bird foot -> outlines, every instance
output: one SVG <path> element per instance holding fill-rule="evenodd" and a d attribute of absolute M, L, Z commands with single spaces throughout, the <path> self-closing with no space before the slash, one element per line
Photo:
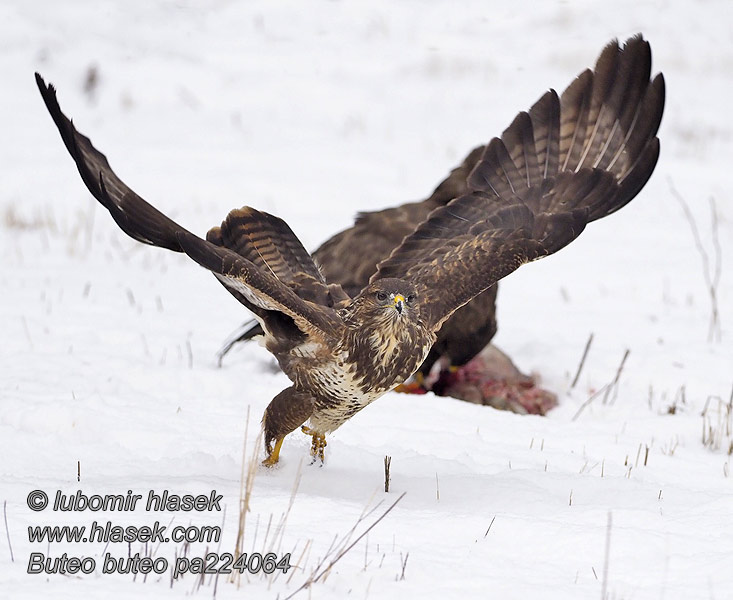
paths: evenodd
<path fill-rule="evenodd" d="M 327 445 L 325 434 L 316 432 L 312 429 L 304 425 L 300 428 L 302 432 L 312 437 L 311 455 L 312 459 L 311 464 L 313 464 L 318 460 L 320 460 L 320 466 L 323 466 L 325 459 L 325 448 Z"/>
<path fill-rule="evenodd" d="M 394 391 L 401 393 L 414 394 L 424 394 L 428 392 L 424 386 L 424 377 L 422 373 L 418 372 L 409 380 L 397 386 Z"/>
<path fill-rule="evenodd" d="M 270 449 L 269 443 L 266 449 L 268 453 L 267 457 L 262 461 L 261 465 L 268 467 L 272 467 L 278 463 L 280 450 L 284 440 L 284 436 L 276 441 L 274 448 Z"/>

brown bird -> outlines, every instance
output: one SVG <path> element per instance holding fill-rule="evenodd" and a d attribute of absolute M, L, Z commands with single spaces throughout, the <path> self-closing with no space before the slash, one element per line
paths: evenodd
<path fill-rule="evenodd" d="M 583 72 L 560 97 L 551 89 L 527 112 L 521 112 L 503 135 L 490 141 L 467 179 L 465 192 L 434 210 L 378 264 L 367 285 L 351 296 L 337 283 L 329 283 L 287 224 L 275 216 L 247 207 L 233 211 L 204 240 L 184 229 L 138 196 L 117 177 L 105 158 L 60 110 L 54 88 L 35 75 L 41 94 L 88 189 L 109 211 L 123 232 L 144 243 L 183 252 L 212 272 L 227 289 L 252 312 L 264 330 L 265 344 L 293 384 L 275 397 L 264 412 L 263 423 L 267 465 L 276 464 L 284 437 L 301 425 L 312 438 L 312 457 L 324 459 L 325 437 L 360 410 L 416 372 L 429 353 L 443 324 L 458 310 L 523 264 L 556 252 L 577 237 L 588 222 L 618 210 L 638 193 L 653 172 L 659 153 L 658 129 L 664 105 L 664 80 L 660 74 L 650 81 L 651 54 L 648 44 L 638 35 L 621 48 L 614 41 L 604 49 L 594 71 Z"/>
<path fill-rule="evenodd" d="M 541 180 L 553 175 L 551 169 L 569 170 L 591 165 L 591 158 L 600 152 L 602 143 L 615 144 L 625 155 L 612 159 L 606 148 L 607 167 L 618 179 L 627 178 L 631 164 L 630 147 L 619 143 L 621 134 L 626 135 L 639 125 L 632 122 L 636 111 L 649 83 L 651 56 L 650 45 L 640 37 L 629 39 L 622 50 L 615 41 L 610 43 L 599 57 L 594 71 L 587 70 L 580 74 L 560 97 L 559 118 L 568 135 L 577 136 L 572 145 L 567 141 L 565 147 L 552 148 L 545 162 L 550 169 L 538 174 Z M 379 211 L 360 213 L 352 227 L 333 236 L 313 252 L 313 257 L 327 281 L 340 284 L 350 296 L 354 296 L 366 285 L 379 264 L 435 209 L 476 188 L 469 178 L 486 151 L 485 145 L 471 151 L 427 199 Z M 437 339 L 409 386 L 399 386 L 400 391 L 433 392 L 462 397 L 455 382 L 465 378 L 455 372 L 477 356 L 490 342 L 497 332 L 496 304 L 497 284 L 488 288 L 451 315 L 437 333 Z M 514 160 L 520 156 L 517 168 L 522 169 L 521 158 L 527 144 L 523 136 L 528 132 L 527 113 L 520 113 L 501 138 L 506 153 Z M 617 193 L 625 197 L 593 208 L 589 221 L 609 215 L 634 197 L 646 180 L 633 187 L 628 183 Z M 261 326 L 250 321 L 233 334 L 218 353 L 219 363 L 234 345 L 263 334 Z M 528 112 L 538 142 L 537 128 L 548 116 L 554 102 L 554 91 L 548 91 Z M 531 379 L 526 377 L 524 386 L 505 388 L 510 395 L 519 394 L 521 409 L 536 410 L 537 389 L 525 385 Z M 655 118 L 658 126 L 664 100 L 662 82 L 660 78 Z M 567 207 L 561 202 L 546 202 L 542 209 L 547 212 L 564 211 Z M 514 192 L 525 201 L 533 184 L 522 183 Z M 493 366 L 502 367 L 496 360 L 508 360 L 500 351 L 486 353 Z M 439 358 L 443 369 L 437 379 L 428 375 Z M 485 360 L 472 367 L 473 373 L 486 367 Z M 596 146 L 583 146 L 592 133 Z M 492 395 L 503 388 L 491 383 Z M 504 196 L 512 190 L 505 188 L 499 194 Z M 638 168 L 632 178 L 641 178 Z M 558 168 L 551 164 L 550 160 L 558 161 Z M 597 113 L 604 104 L 604 114 Z M 593 200 L 589 197 L 583 205 Z"/>
<path fill-rule="evenodd" d="M 486 146 L 479 146 L 471 151 L 461 164 L 441 183 L 427 199 L 379 211 L 359 213 L 354 226 L 331 237 L 311 255 L 327 281 L 340 284 L 347 294 L 354 296 L 367 285 L 378 264 L 383 260 L 435 209 L 468 192 L 467 177 L 482 157 Z M 425 389 L 428 374 L 439 357 L 448 357 L 450 367 L 462 367 L 487 345 L 496 333 L 495 303 L 498 285 L 494 285 L 456 311 L 438 331 L 436 341 L 425 360 L 416 372 L 417 387 Z M 219 364 L 235 344 L 263 335 L 262 327 L 249 321 L 233 334 L 218 353 Z"/>

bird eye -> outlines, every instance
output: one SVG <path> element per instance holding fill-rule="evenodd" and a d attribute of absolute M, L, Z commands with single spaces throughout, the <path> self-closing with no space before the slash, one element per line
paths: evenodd
<path fill-rule="evenodd" d="M 415 294 L 409 294 L 406 300 L 408 304 L 411 304 L 415 299 Z"/>
<path fill-rule="evenodd" d="M 381 301 L 385 301 L 387 298 L 387 293 L 383 291 L 378 291 L 376 294 L 376 296 L 377 300 Z"/>

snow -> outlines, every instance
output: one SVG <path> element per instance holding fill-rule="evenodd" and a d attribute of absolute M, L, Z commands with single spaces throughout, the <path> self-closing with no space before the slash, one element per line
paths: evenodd
<path fill-rule="evenodd" d="M 0 263 L 0 499 L 5 503 L 0 548 L 0 598 L 157 597 L 184 596 L 358 598 L 446 597 L 559 598 L 723 598 L 733 597 L 733 490 L 725 409 L 733 382 L 733 278 L 733 209 L 728 192 L 733 130 L 728 108 L 733 47 L 727 3 L 603 2 L 568 3 L 270 2 L 8 2 L 0 6 L 2 105 Z M 243 550 L 291 554 L 300 567 L 284 576 L 248 575 L 236 586 L 219 577 L 102 574 L 103 557 L 147 552 L 173 561 L 183 544 L 30 543 L 27 527 L 50 524 L 89 525 L 95 519 L 119 525 L 222 525 L 223 539 L 208 550 L 234 553 L 242 470 L 262 448 L 255 446 L 261 415 L 269 400 L 289 383 L 258 345 L 241 346 L 218 370 L 214 351 L 246 314 L 209 274 L 184 257 L 138 244 L 125 236 L 86 191 L 40 99 L 32 77 L 35 69 L 58 88 L 61 107 L 107 156 L 116 172 L 137 192 L 187 227 L 202 234 L 235 207 L 247 204 L 282 216 L 310 248 L 351 223 L 354 213 L 423 197 L 472 148 L 496 135 L 550 85 L 562 90 L 614 36 L 623 39 L 640 31 L 652 42 L 654 71 L 664 71 L 668 90 L 659 166 L 646 188 L 626 209 L 590 227 L 564 252 L 520 269 L 500 285 L 498 343 L 525 371 L 536 371 L 561 402 L 547 417 L 519 416 L 436 396 L 386 395 L 329 437 L 325 467 L 308 466 L 309 439 L 296 432 L 285 440 L 279 468 L 255 470 Z M 165 490 L 180 494 L 223 494 L 225 512 L 31 512 L 26 502 L 30 491 L 111 495 Z M 716 199 L 722 262 L 718 293 L 722 341 L 708 342 L 710 306 L 700 254 L 670 182 L 689 204 L 713 268 L 716 263 L 708 199 Z M 30 552 L 95 558 L 98 568 L 89 575 L 27 575 Z M 399 503 L 318 581 L 300 590 L 334 542 L 353 541 L 404 493 Z M 614 393 L 586 401 L 613 379 L 626 349 L 631 350 Z M 590 332 L 595 337 L 577 386 L 569 388 Z M 391 456 L 391 492 L 384 493 L 384 455 Z M 705 403 L 707 423 L 720 448 L 703 445 Z M 83 91 L 90 67 L 99 74 L 93 94 Z M 193 544 L 188 555 L 203 556 L 207 544 Z"/>

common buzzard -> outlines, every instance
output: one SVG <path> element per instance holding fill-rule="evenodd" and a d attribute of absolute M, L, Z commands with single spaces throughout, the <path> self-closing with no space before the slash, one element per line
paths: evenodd
<path fill-rule="evenodd" d="M 574 141 L 574 154 L 565 148 L 554 149 L 554 160 L 563 163 L 539 174 L 542 179 L 555 174 L 552 169 L 572 170 L 593 164 L 589 158 L 580 154 L 580 148 L 591 157 L 600 153 L 599 142 L 618 145 L 618 136 L 627 134 L 635 125 L 630 120 L 649 84 L 651 57 L 649 45 L 640 36 L 627 41 L 623 50 L 613 41 L 601 53 L 594 70 L 581 73 L 560 97 L 560 118 L 565 135 L 585 136 Z M 379 211 L 360 213 L 352 227 L 333 236 L 312 253 L 327 281 L 340 284 L 350 296 L 355 296 L 367 283 L 379 264 L 434 210 L 484 184 L 468 179 L 484 156 L 486 146 L 479 146 L 471 151 L 427 199 Z M 497 331 L 496 304 L 498 284 L 485 290 L 450 316 L 437 333 L 437 339 L 410 386 L 399 386 L 402 391 L 432 391 L 461 397 L 462 388 L 454 383 L 466 380 L 454 372 L 468 363 L 489 344 Z M 526 144 L 527 114 L 522 112 L 502 135 L 503 147 L 521 171 Z M 652 171 L 637 169 L 632 176 L 639 184 L 619 191 L 624 198 L 595 206 L 588 220 L 593 220 L 606 216 L 634 197 Z M 599 162 L 597 166 L 609 170 L 619 178 L 625 177 L 639 150 L 627 148 L 614 162 Z M 263 334 L 261 326 L 247 322 L 227 341 L 218 354 L 220 362 L 233 345 Z M 555 92 L 549 91 L 528 112 L 538 141 L 537 129 L 549 115 Z M 526 384 L 531 379 L 525 377 L 518 393 L 527 395 L 520 408 L 536 410 L 537 391 Z M 652 134 L 661 117 L 663 96 L 660 80 L 657 103 L 652 114 L 640 113 L 637 118 L 649 118 Z M 501 352 L 484 353 L 489 357 L 472 366 L 471 371 L 484 368 L 487 361 L 508 360 Z M 541 209 L 547 212 L 564 211 L 568 208 L 563 202 L 547 202 Z M 442 370 L 437 380 L 428 376 L 437 360 L 441 359 Z M 526 202 L 530 185 L 523 182 L 515 193 Z M 607 100 L 604 115 L 582 111 L 597 110 L 603 100 Z M 582 145 L 592 132 L 595 136 L 596 147 Z M 492 395 L 504 388 L 492 384 L 490 388 Z M 517 391 L 510 385 L 505 391 L 516 397 Z M 594 201 L 591 196 L 581 201 L 582 206 Z M 496 192 L 504 197 L 510 190 L 505 188 Z M 480 390 L 472 390 L 474 398 Z M 500 164 L 496 156 L 493 164 Z"/>
<path fill-rule="evenodd" d="M 325 437 L 361 409 L 411 376 L 427 357 L 441 327 L 454 312 L 523 264 L 556 252 L 577 237 L 589 221 L 618 210 L 637 194 L 653 172 L 659 153 L 658 129 L 664 104 L 664 81 L 660 74 L 650 81 L 650 49 L 640 36 L 630 40 L 622 51 L 614 41 L 603 51 L 595 72 L 585 71 L 560 98 L 550 89 L 528 113 L 520 113 L 502 137 L 491 140 L 467 180 L 466 192 L 432 211 L 377 267 L 366 286 L 351 296 L 337 283 L 329 283 L 287 224 L 277 217 L 248 207 L 234 210 L 204 240 L 191 233 L 146 202 L 117 177 L 105 158 L 60 110 L 54 88 L 36 74 L 37 85 L 86 186 L 126 233 L 138 241 L 184 253 L 213 273 L 226 288 L 253 313 L 264 330 L 266 346 L 293 384 L 270 401 L 263 418 L 267 466 L 276 464 L 284 437 L 301 425 L 312 438 L 312 457 L 324 460 Z"/>

